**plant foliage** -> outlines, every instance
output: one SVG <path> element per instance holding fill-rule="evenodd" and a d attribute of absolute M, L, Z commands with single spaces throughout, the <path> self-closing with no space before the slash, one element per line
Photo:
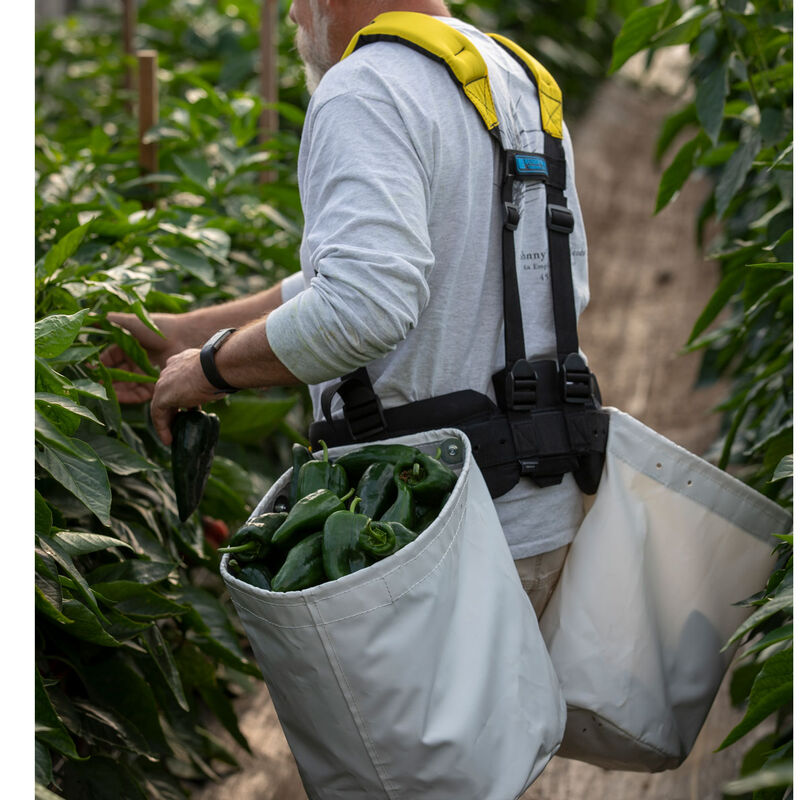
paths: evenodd
<path fill-rule="evenodd" d="M 665 0 L 636 8 L 627 18 L 614 46 L 611 71 L 618 69 L 633 53 L 682 44 L 689 45 L 693 99 L 665 121 L 655 154 L 661 159 L 670 150 L 675 152 L 662 177 L 656 204 L 656 213 L 675 198 L 692 173 L 703 172 L 712 188 L 698 218 L 698 243 L 711 220 L 719 230 L 709 253 L 720 265 L 720 283 L 691 332 L 686 349 L 704 351 L 700 382 L 728 379 L 731 393 L 721 407 L 723 433 L 714 453 L 721 468 L 733 469 L 755 488 L 788 507 L 792 500 L 793 284 L 792 243 L 793 92 L 793 5 L 781 0 L 714 0 L 690 3 Z M 724 787 L 730 795 L 752 794 L 754 800 L 774 800 L 789 795 L 792 781 L 792 537 L 778 537 L 776 568 L 763 592 L 742 602 L 756 609 L 726 646 L 747 645 L 732 679 L 732 700 L 745 704 L 744 717 L 719 747 L 727 747 L 766 720 L 773 721 L 773 732 L 758 741 L 743 759 L 740 779 Z"/>
<path fill-rule="evenodd" d="M 244 393 L 212 407 L 226 422 L 202 506 L 185 524 L 178 521 L 169 452 L 154 435 L 145 408 L 119 406 L 113 386 L 117 380 L 155 381 L 157 372 L 136 340 L 105 320 L 109 311 L 130 311 L 154 329 L 153 312 L 176 313 L 264 288 L 298 268 L 297 248 L 302 218 L 293 171 L 303 110 L 287 101 L 281 105 L 282 129 L 265 142 L 258 142 L 258 116 L 264 104 L 256 93 L 257 3 L 205 4 L 148 0 L 140 5 L 137 45 L 159 49 L 160 122 L 146 134 L 159 147 L 159 173 L 144 177 L 138 164 L 138 127 L 125 104 L 119 14 L 106 11 L 70 17 L 37 30 L 35 343 L 36 469 L 35 561 L 36 593 L 36 796 L 164 799 L 186 797 L 192 782 L 210 780 L 236 763 L 219 734 L 224 730 L 246 749 L 231 701 L 260 677 L 218 576 L 217 539 L 241 524 L 286 462 L 304 406 L 295 392 Z M 104 367 L 98 355 L 110 342 L 121 345 L 140 369 L 135 375 Z M 266 168 L 279 178 L 275 183 L 258 181 Z"/>

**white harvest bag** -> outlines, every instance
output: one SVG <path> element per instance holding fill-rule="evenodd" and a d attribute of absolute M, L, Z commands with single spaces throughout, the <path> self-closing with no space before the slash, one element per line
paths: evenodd
<path fill-rule="evenodd" d="M 446 429 L 388 440 L 413 445 L 428 453 L 451 445 L 462 465 L 456 486 L 437 520 L 416 540 L 391 557 L 338 580 L 298 592 L 276 593 L 256 588 L 235 579 L 227 570 L 229 555 L 224 556 L 220 569 L 261 669 L 308 794 L 312 800 L 410 800 L 512 800 L 522 794 L 558 748 L 565 722 L 565 705 L 531 605 L 522 588 L 485 482 L 472 456 L 469 441 L 459 430 Z M 288 471 L 270 490 L 252 514 L 269 511 L 289 481 Z M 362 445 L 330 448 L 332 458 Z"/>
<path fill-rule="evenodd" d="M 719 651 L 752 609 L 731 605 L 762 589 L 774 565 L 772 550 L 777 542 L 772 535 L 788 531 L 790 516 L 764 496 L 616 409 L 609 409 L 611 416 L 606 461 L 601 482 L 568 554 L 560 581 L 540 623 L 568 706 L 567 725 L 559 754 L 608 768 L 647 771 L 675 768 L 689 754 L 734 653 Z"/>

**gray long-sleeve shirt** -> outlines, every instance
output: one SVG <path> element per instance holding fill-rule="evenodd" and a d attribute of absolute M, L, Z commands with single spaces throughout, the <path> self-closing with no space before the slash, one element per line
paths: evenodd
<path fill-rule="evenodd" d="M 306 222 L 301 249 L 302 278 L 293 276 L 284 285 L 284 304 L 267 317 L 267 337 L 277 356 L 298 378 L 310 384 L 316 420 L 322 417 L 319 400 L 325 384 L 365 364 L 385 408 L 463 389 L 474 389 L 495 399 L 490 376 L 504 365 L 501 246 L 502 217 L 498 150 L 477 113 L 444 66 L 399 43 L 379 42 L 361 48 L 327 72 L 311 100 L 303 133 L 297 172 Z M 516 233 L 516 257 L 528 357 L 555 358 L 555 338 L 548 264 L 544 187 L 538 184 L 518 185 L 521 220 Z M 527 478 L 495 502 L 514 558 L 523 558 L 560 547 L 572 539 L 582 516 L 581 495 L 570 474 L 559 486 L 539 490 Z M 452 18 L 439 18 L 471 37 L 485 58 L 505 147 L 544 152 L 536 89 L 518 64 L 492 41 L 467 24 Z M 586 240 L 575 186 L 571 142 L 565 127 L 564 144 L 568 164 L 566 195 L 576 223 L 570 241 L 577 313 L 588 303 Z"/>

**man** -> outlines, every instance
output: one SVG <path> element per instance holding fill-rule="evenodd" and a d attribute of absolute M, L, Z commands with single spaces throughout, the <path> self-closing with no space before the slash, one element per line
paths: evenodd
<path fill-rule="evenodd" d="M 162 371 L 152 396 L 151 412 L 156 430 L 165 443 L 171 442 L 170 423 L 178 409 L 219 399 L 219 391 L 205 375 L 198 348 L 219 329 L 236 328 L 215 353 L 216 381 L 240 388 L 308 383 L 317 420 L 322 417 L 320 400 L 324 385 L 364 365 L 385 409 L 467 388 L 494 398 L 491 376 L 504 365 L 501 245 L 503 223 L 497 143 L 443 65 L 400 43 L 382 41 L 363 46 L 339 62 L 352 36 L 381 12 L 410 11 L 435 16 L 470 38 L 485 59 L 501 129 L 518 150 L 542 152 L 543 134 L 536 89 L 518 63 L 492 40 L 452 16 L 443 0 L 294 0 L 289 16 L 298 25 L 297 48 L 305 63 L 311 97 L 302 139 L 297 171 L 306 222 L 301 249 L 302 273 L 254 296 L 181 315 L 154 315 L 166 338 L 156 336 L 130 315 L 110 315 L 138 338 Z M 526 478 L 494 501 L 524 584 L 539 614 L 549 598 L 582 515 L 581 495 L 570 473 L 559 485 L 540 489 Z M 528 358 L 554 358 L 555 343 L 543 185 L 519 186 L 522 214 L 517 233 L 517 268 Z M 576 222 L 569 239 L 577 314 L 588 302 L 585 236 L 575 189 L 571 142 L 565 129 L 564 146 L 567 162 L 567 200 Z M 121 401 L 147 400 L 147 386 L 119 387 Z M 107 363 L 125 365 L 123 353 L 112 347 L 104 357 Z"/>

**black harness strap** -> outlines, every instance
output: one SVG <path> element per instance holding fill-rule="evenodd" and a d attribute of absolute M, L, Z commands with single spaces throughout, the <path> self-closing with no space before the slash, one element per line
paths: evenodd
<path fill-rule="evenodd" d="M 558 483 L 571 471 L 583 493 L 594 494 L 602 471 L 608 431 L 608 413 L 602 409 L 598 385 L 579 351 L 569 237 L 575 222 L 566 200 L 566 161 L 562 141 L 544 130 L 545 152 L 541 154 L 501 150 L 503 177 L 500 194 L 504 212 L 502 238 L 505 367 L 492 376 L 498 404 L 475 390 L 462 390 L 384 410 L 365 367 L 358 368 L 324 391 L 321 400 L 325 421 L 313 423 L 308 434 L 313 444 L 323 438 L 329 446 L 399 436 L 442 427 L 456 427 L 467 433 L 477 460 L 493 498 L 506 493 L 525 475 L 542 487 Z M 520 208 L 513 202 L 516 182 L 535 181 L 545 184 L 546 218 L 557 359 L 532 362 L 527 359 L 516 260 L 514 234 L 520 221 Z M 343 419 L 334 419 L 330 411 L 333 395 L 339 394 L 343 402 Z M 520 61 L 535 86 L 535 77 L 524 63 Z"/>

